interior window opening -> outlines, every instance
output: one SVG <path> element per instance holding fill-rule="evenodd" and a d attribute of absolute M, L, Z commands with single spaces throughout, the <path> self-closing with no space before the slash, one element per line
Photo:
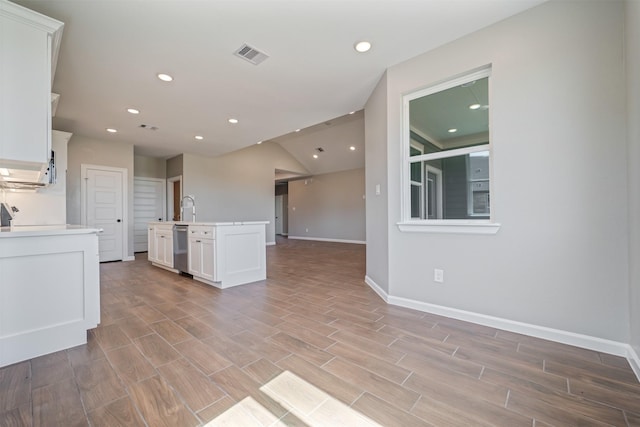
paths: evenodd
<path fill-rule="evenodd" d="M 408 180 L 408 200 L 404 201 L 406 207 L 404 216 L 406 220 L 419 221 L 459 220 L 470 221 L 491 219 L 491 153 L 489 133 L 489 69 L 485 69 L 405 97 L 405 111 L 408 117 L 406 140 L 407 165 L 404 169 Z"/>

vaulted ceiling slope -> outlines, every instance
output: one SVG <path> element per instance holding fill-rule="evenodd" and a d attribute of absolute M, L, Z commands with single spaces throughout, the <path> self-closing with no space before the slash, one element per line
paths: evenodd
<path fill-rule="evenodd" d="M 354 0 L 350 1 L 316 0 L 168 0 L 164 1 L 56 0 L 15 0 L 19 4 L 64 22 L 65 26 L 53 90 L 61 96 L 54 124 L 55 128 L 102 140 L 124 141 L 135 144 L 137 154 L 166 158 L 183 152 L 213 156 L 232 151 L 326 121 L 361 109 L 386 68 L 539 4 L 544 0 Z M 259 66 L 238 57 L 233 53 L 245 43 L 269 56 Z M 353 45 L 360 40 L 371 41 L 372 49 L 364 54 L 356 52 Z M 171 74 L 173 81 L 165 83 L 156 77 L 158 73 Z M 139 109 L 139 114 L 127 113 L 128 108 Z M 230 117 L 239 120 L 236 124 L 228 123 Z M 117 133 L 106 133 L 107 128 L 117 129 Z"/>

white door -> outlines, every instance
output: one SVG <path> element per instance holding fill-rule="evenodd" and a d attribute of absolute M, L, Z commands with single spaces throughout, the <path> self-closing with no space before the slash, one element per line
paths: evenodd
<path fill-rule="evenodd" d="M 148 178 L 134 177 L 134 252 L 146 252 L 148 248 L 148 223 L 155 221 L 165 221 L 164 203 L 165 185 L 164 180 L 160 179 Z"/>
<path fill-rule="evenodd" d="M 99 262 L 123 260 L 123 172 L 115 171 L 87 168 L 85 177 L 86 183 L 86 226 L 100 228 L 104 230 L 99 235 Z"/>
<path fill-rule="evenodd" d="M 283 195 L 279 195 L 275 197 L 275 234 L 280 235 L 283 233 Z"/>

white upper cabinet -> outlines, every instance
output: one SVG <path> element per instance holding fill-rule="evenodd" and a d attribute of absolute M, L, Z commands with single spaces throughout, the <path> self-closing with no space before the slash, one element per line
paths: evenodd
<path fill-rule="evenodd" d="M 0 0 L 0 167 L 31 169 L 41 167 L 49 161 L 51 150 L 51 92 L 59 45 L 63 27 L 63 23 L 4 0 Z"/>

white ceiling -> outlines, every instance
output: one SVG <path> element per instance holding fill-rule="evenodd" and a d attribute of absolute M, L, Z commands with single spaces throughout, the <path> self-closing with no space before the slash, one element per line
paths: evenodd
<path fill-rule="evenodd" d="M 15 0 L 20 4 L 62 21 L 65 25 L 53 91 L 61 95 L 54 123 L 55 128 L 101 140 L 133 143 L 137 154 L 166 157 L 184 152 L 212 156 L 235 150 L 339 117 L 362 108 L 386 68 L 536 5 L 544 0 L 202 0 L 124 1 L 92 0 Z M 269 58 L 258 66 L 232 55 L 244 42 L 268 54 Z M 365 38 L 374 45 L 368 53 L 360 54 L 353 49 L 354 43 Z M 166 84 L 155 77 L 160 72 L 172 74 L 174 81 Z M 125 112 L 128 107 L 140 109 L 139 116 Z M 138 128 L 142 124 L 159 127 L 154 131 Z M 119 129 L 115 135 L 105 132 L 108 127 Z M 240 120 L 235 126 L 226 121 L 231 117 Z M 194 135 L 204 135 L 204 141 L 195 141 Z"/>

